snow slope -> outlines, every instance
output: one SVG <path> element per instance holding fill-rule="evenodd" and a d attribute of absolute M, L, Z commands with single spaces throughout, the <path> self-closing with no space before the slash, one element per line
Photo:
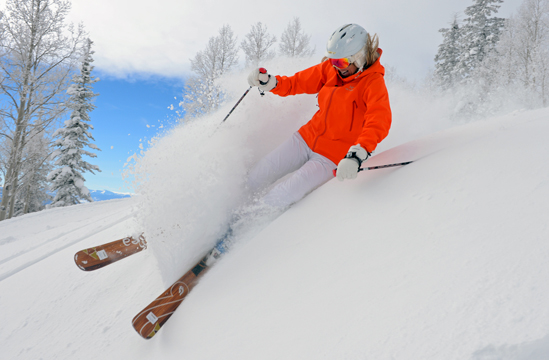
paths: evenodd
<path fill-rule="evenodd" d="M 241 242 L 206 274 L 156 337 L 144 342 L 130 326 L 133 316 L 164 290 L 169 275 L 161 276 L 158 252 L 149 250 L 92 273 L 81 272 L 71 260 L 75 251 L 140 231 L 134 217 L 142 210 L 136 197 L 44 211 L 0 223 L 0 344 L 0 359 L 393 359 L 428 360 L 549 359 L 549 230 L 547 224 L 549 209 L 549 176 L 548 159 L 549 109 L 514 114 L 449 129 L 385 150 L 368 161 L 369 166 L 409 160 L 417 161 L 405 167 L 364 172 L 353 182 L 330 181 L 282 214 L 254 237 Z"/>

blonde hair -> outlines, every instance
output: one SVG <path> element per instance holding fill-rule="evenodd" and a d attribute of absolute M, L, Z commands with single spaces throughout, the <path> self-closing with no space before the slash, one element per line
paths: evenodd
<path fill-rule="evenodd" d="M 368 68 L 376 62 L 380 55 L 377 51 L 379 46 L 379 38 L 377 34 L 375 34 L 372 36 L 368 33 L 366 45 L 356 54 L 354 55 L 355 59 L 353 63 L 360 69 L 364 70 Z M 320 62 L 323 62 L 329 59 L 328 57 L 324 56 Z"/>
<path fill-rule="evenodd" d="M 375 63 L 379 57 L 380 56 L 378 52 L 377 52 L 379 45 L 379 38 L 377 34 L 374 34 L 372 38 L 369 33 L 368 36 L 366 54 L 366 62 L 364 65 L 363 69 L 365 69 L 369 67 Z"/>

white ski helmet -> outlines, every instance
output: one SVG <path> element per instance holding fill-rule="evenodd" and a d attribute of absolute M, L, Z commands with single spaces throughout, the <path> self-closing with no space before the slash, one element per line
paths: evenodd
<path fill-rule="evenodd" d="M 334 59 L 347 58 L 359 53 L 367 45 L 368 33 L 364 28 L 356 24 L 347 24 L 337 28 L 328 40 L 326 48 L 326 57 Z"/>

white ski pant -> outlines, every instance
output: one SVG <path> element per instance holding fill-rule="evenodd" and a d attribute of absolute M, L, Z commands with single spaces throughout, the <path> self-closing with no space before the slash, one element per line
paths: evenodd
<path fill-rule="evenodd" d="M 284 208 L 298 201 L 310 192 L 334 177 L 333 170 L 338 166 L 327 158 L 311 150 L 297 131 L 293 136 L 257 163 L 250 172 L 247 181 L 249 187 L 253 192 L 257 192 L 271 185 L 286 175 L 294 172 L 290 176 L 274 186 L 260 199 L 264 203 L 271 206 Z"/>

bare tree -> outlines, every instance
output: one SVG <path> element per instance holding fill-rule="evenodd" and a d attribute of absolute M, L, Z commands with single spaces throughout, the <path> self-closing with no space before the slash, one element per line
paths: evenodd
<path fill-rule="evenodd" d="M 543 106 L 547 106 L 547 82 L 549 74 L 549 0 L 525 0 L 519 9 L 516 23 L 520 45 L 517 49 L 522 78 L 526 87 L 538 93 L 542 100 Z"/>
<path fill-rule="evenodd" d="M 53 199 L 49 194 L 49 188 L 47 178 L 47 174 L 51 169 L 49 141 L 49 137 L 43 130 L 41 134 L 33 134 L 24 150 L 23 159 L 21 169 L 20 186 L 16 196 L 13 216 L 17 216 L 44 209 L 47 201 Z"/>
<path fill-rule="evenodd" d="M 516 15 L 507 20 L 495 53 L 482 65 L 487 69 L 485 73 L 489 76 L 496 78 L 496 85 L 511 87 L 516 94 L 520 90 L 525 91 L 524 99 L 528 106 L 548 106 L 549 54 L 549 0 L 524 0 Z"/>
<path fill-rule="evenodd" d="M 260 22 L 253 25 L 249 33 L 245 35 L 245 39 L 241 43 L 241 47 L 245 54 L 246 58 L 247 64 L 253 66 L 258 66 L 263 61 L 274 57 L 276 53 L 271 47 L 276 41 L 276 36 L 268 34 L 267 27 Z"/>
<path fill-rule="evenodd" d="M 310 44 L 311 35 L 305 34 L 301 26 L 300 18 L 294 17 L 288 24 L 281 37 L 281 42 L 279 46 L 279 50 L 281 54 L 290 57 L 303 57 L 312 56 L 315 52 L 315 48 L 311 49 Z"/>
<path fill-rule="evenodd" d="M 216 83 L 217 79 L 226 73 L 236 65 L 238 58 L 237 40 L 230 26 L 225 24 L 219 31 L 219 35 L 210 38 L 208 44 L 204 50 L 198 52 L 195 57 L 191 61 L 191 68 L 195 74 L 187 80 L 185 87 L 183 101 L 179 104 L 185 113 L 185 118 L 194 118 L 198 116 L 206 114 L 217 109 L 222 102 L 224 95 L 220 88 Z"/>
<path fill-rule="evenodd" d="M 0 117 L 4 122 L 0 142 L 8 142 L 10 146 L 7 156 L 2 200 L 0 204 L 0 220 L 12 217 L 24 160 L 23 156 L 25 148 L 33 136 L 47 129 L 67 110 L 64 104 L 68 82 L 74 69 L 77 51 L 85 35 L 82 26 L 75 27 L 66 24 L 66 16 L 70 9 L 70 2 L 63 0 L 7 0 L 6 11 L 0 22 L 4 33 L 0 41 L 0 96 L 6 100 L 0 109 Z"/>
<path fill-rule="evenodd" d="M 506 20 L 505 25 L 501 35 L 500 40 L 496 46 L 496 50 L 485 63 L 484 66 L 486 67 L 496 75 L 502 85 L 507 86 L 514 85 L 518 80 L 519 76 L 519 62 L 517 58 L 517 51 L 516 46 L 519 40 L 519 33 L 516 21 L 516 16 L 513 16 Z"/>
<path fill-rule="evenodd" d="M 4 28 L 2 23 L 0 22 L 0 41 L 2 40 L 4 33 Z M 0 12 L 0 21 L 3 19 L 4 15 L 4 14 L 1 10 Z"/>

